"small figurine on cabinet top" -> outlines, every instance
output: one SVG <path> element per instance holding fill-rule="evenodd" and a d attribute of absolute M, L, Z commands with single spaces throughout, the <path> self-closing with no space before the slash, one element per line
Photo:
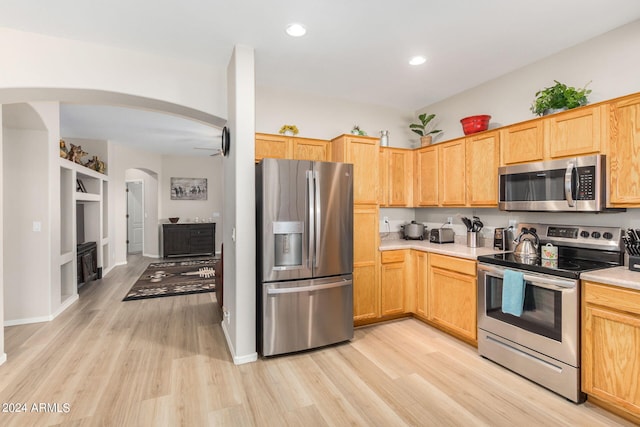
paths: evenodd
<path fill-rule="evenodd" d="M 81 164 L 82 164 L 82 160 L 81 162 L 82 157 L 86 156 L 88 153 L 83 151 L 81 146 L 77 146 L 73 144 L 70 144 L 71 147 L 69 152 L 67 156 L 67 159 L 76 163 Z"/>
<path fill-rule="evenodd" d="M 99 160 L 98 156 L 93 156 L 91 160 L 84 164 L 84 166 L 91 169 L 104 174 L 105 172 L 105 164 L 103 161 Z"/>
<path fill-rule="evenodd" d="M 60 153 L 60 157 L 66 159 L 69 151 L 64 140 L 62 139 L 60 139 L 59 143 Z"/>

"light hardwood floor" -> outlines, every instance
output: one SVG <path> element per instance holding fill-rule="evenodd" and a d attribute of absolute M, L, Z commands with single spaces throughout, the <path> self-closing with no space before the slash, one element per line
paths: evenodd
<path fill-rule="evenodd" d="M 225 344 L 214 294 L 201 294 L 124 302 L 120 301 L 150 260 L 132 256 L 128 265 L 115 268 L 105 279 L 87 284 L 81 291 L 79 301 L 52 322 L 4 328 L 8 361 L 0 367 L 0 403 L 26 403 L 27 413 L 0 413 L 1 426 L 98 426 L 102 425 L 125 426 L 325 426 L 357 425 L 362 426 L 442 425 L 479 426 L 606 426 L 632 425 L 590 404 L 576 405 L 478 356 L 475 349 L 416 320 L 410 319 L 357 329 L 352 342 L 315 351 L 264 360 L 240 366 L 233 365 Z M 32 403 L 69 404 L 69 413 L 31 413 Z"/>

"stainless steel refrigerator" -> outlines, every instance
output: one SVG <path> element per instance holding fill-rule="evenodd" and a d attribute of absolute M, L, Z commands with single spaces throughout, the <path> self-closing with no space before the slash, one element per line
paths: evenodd
<path fill-rule="evenodd" d="M 256 167 L 257 281 L 257 342 L 259 354 L 266 356 L 289 353 L 323 346 L 353 339 L 353 164 L 272 159 L 264 159 Z"/>

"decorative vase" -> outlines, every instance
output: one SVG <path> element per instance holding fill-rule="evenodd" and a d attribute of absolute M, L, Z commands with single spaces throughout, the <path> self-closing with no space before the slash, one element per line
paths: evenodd
<path fill-rule="evenodd" d="M 543 112 L 543 116 L 560 112 L 568 110 L 567 109 L 567 107 L 563 107 L 561 108 L 549 109 L 545 109 Z"/>
<path fill-rule="evenodd" d="M 284 135 L 287 136 L 294 136 L 294 132 L 291 130 L 285 130 Z"/>
<path fill-rule="evenodd" d="M 381 146 L 385 147 L 389 145 L 389 131 L 387 130 L 379 132 L 381 133 L 380 142 L 380 146 Z"/>
<path fill-rule="evenodd" d="M 421 145 L 422 147 L 430 145 L 432 142 L 432 136 L 430 135 L 424 135 L 426 136 L 421 136 L 420 141 L 421 139 Z"/>

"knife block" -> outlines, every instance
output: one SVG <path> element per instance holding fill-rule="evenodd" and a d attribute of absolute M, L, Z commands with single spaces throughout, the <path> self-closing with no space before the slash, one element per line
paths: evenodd
<path fill-rule="evenodd" d="M 629 270 L 636 271 L 640 271 L 640 256 L 631 256 L 631 255 L 628 257 L 629 261 Z"/>

